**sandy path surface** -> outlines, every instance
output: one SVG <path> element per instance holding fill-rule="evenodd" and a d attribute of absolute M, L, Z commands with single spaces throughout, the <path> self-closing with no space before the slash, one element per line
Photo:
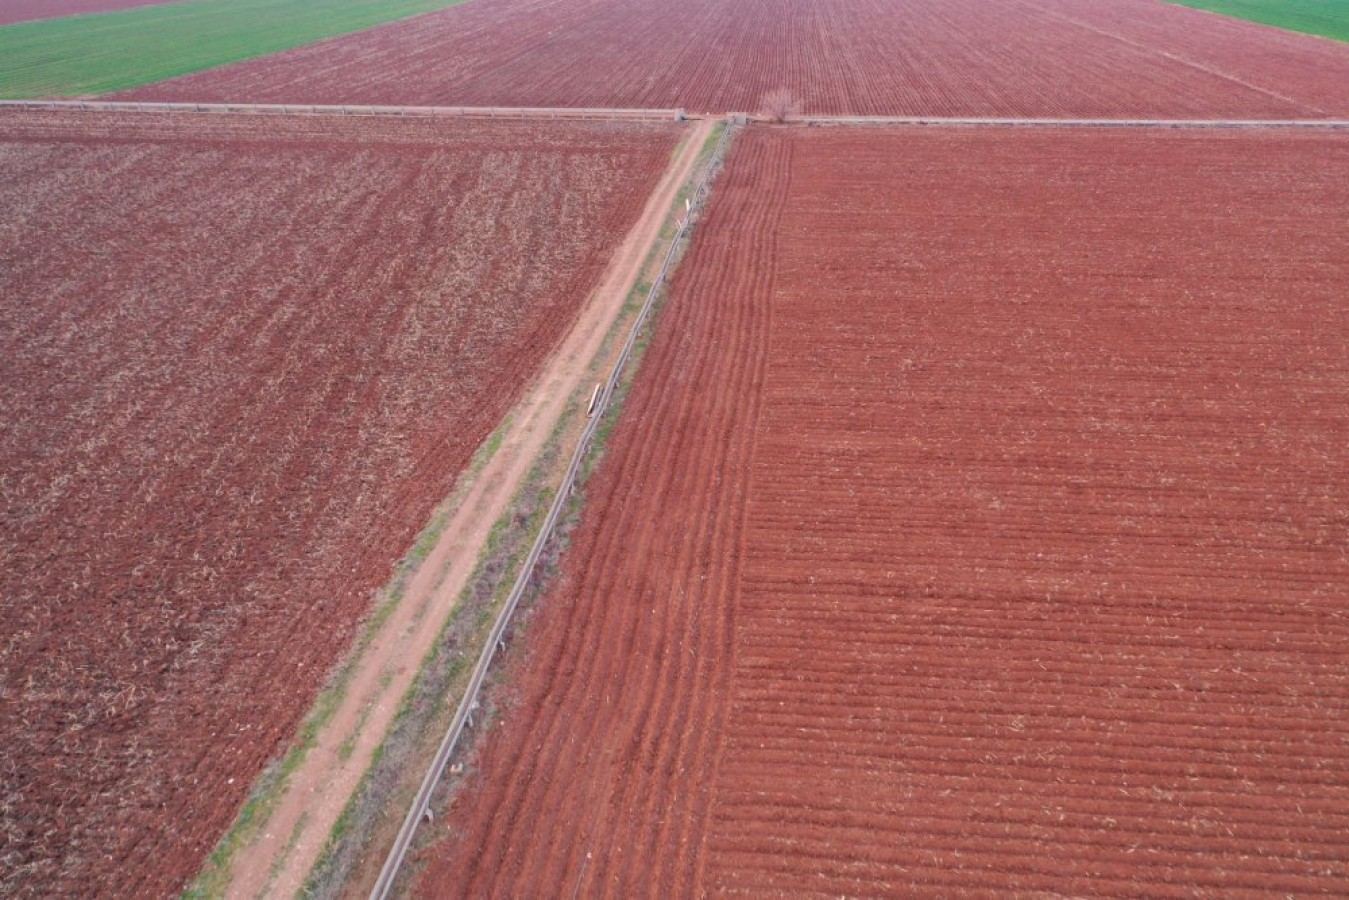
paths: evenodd
<path fill-rule="evenodd" d="M 626 238 L 568 336 L 547 363 L 520 405 L 514 410 L 500 448 L 478 474 L 430 554 L 409 583 L 405 596 L 359 660 L 344 699 L 301 766 L 295 771 L 264 829 L 234 856 L 227 897 L 295 896 L 315 863 L 332 828 L 392 722 L 400 700 L 414 680 L 419 665 L 442 630 L 477 561 L 492 526 L 505 510 L 560 418 L 569 397 L 576 391 L 632 288 L 679 189 L 690 177 L 699 152 L 716 122 L 696 122 L 632 231 Z"/>

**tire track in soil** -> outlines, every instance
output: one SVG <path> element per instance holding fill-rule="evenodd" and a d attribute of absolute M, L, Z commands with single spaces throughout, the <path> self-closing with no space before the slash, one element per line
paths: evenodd
<path fill-rule="evenodd" d="M 681 558 L 671 570 L 682 574 L 686 584 L 679 590 L 694 592 L 693 603 L 700 608 L 707 598 L 725 597 L 725 619 L 717 612 L 713 620 L 724 633 L 690 641 L 695 670 L 692 684 L 681 684 L 687 661 L 669 653 L 656 684 L 674 679 L 674 708 L 647 730 L 640 757 L 657 756 L 655 772 L 665 778 L 627 781 L 623 809 L 644 796 L 648 799 L 637 823 L 661 822 L 660 829 L 648 829 L 647 844 L 628 856 L 629 884 L 665 884 L 664 864 L 671 860 L 682 870 L 696 867 L 696 861 L 666 852 L 671 824 L 681 825 L 682 845 L 703 835 L 689 835 L 687 825 L 703 811 L 686 803 L 691 785 L 678 783 L 673 776 L 676 762 L 690 758 L 700 768 L 704 755 L 689 753 L 690 742 L 706 750 L 699 738 L 711 735 L 718 744 L 724 707 L 708 711 L 707 701 L 725 696 L 728 656 L 721 655 L 729 644 L 739 568 L 742 523 L 747 495 L 762 376 L 770 334 L 772 281 L 777 225 L 782 211 L 787 179 L 781 191 L 770 193 L 751 211 L 745 229 L 735 233 L 746 242 L 736 259 L 744 273 L 731 285 L 704 291 L 689 287 L 692 297 L 751 297 L 732 311 L 737 321 L 732 342 L 720 341 L 718 335 L 710 335 L 698 346 L 736 347 L 730 354 L 741 368 L 727 375 L 724 365 L 709 361 L 704 391 L 687 393 L 685 416 L 696 419 L 710 396 L 714 404 L 707 427 L 712 434 L 725 435 L 729 446 L 724 460 L 704 452 L 691 455 L 699 464 L 682 491 L 667 501 L 672 504 L 693 495 L 698 507 L 681 529 L 697 530 L 711 520 L 711 539 L 689 548 L 698 550 L 695 559 Z M 790 145 L 778 145 L 752 164 L 789 172 Z M 737 471 L 737 477 L 728 488 L 717 489 L 721 470 Z M 663 420 L 647 423 L 653 433 L 660 434 Z M 699 591 L 693 576 L 708 586 Z M 676 741 L 667 737 L 673 730 L 680 735 Z M 711 689 L 714 679 L 722 690 Z"/>
<path fill-rule="evenodd" d="M 616 660 L 595 654 L 586 655 L 579 644 L 572 644 L 561 664 L 568 676 L 575 674 L 577 666 L 590 666 L 600 662 L 614 664 Z M 500 817 L 493 825 L 498 834 L 505 828 L 518 826 L 523 821 L 523 826 L 527 831 L 538 810 L 533 808 L 529 813 L 518 813 Z M 630 657 L 624 656 L 618 661 L 618 668 L 605 670 L 602 675 L 607 679 L 628 683 L 631 677 L 628 667 Z M 598 572 L 603 573 L 611 571 L 622 553 L 622 545 L 611 541 L 600 552 L 614 552 L 614 558 L 602 557 Z M 603 618 L 598 622 L 586 622 L 586 632 L 601 634 L 609 633 L 616 625 L 607 618 Z M 540 739 L 541 744 L 557 754 L 563 752 L 562 740 L 549 730 Z M 513 796 L 503 801 L 504 806 L 515 808 L 526 801 L 521 797 L 527 784 L 521 779 Z M 589 678 L 597 677 L 593 671 L 584 668 L 573 681 L 578 684 L 585 684 Z M 644 457 L 639 457 L 634 464 L 638 473 L 647 471 L 651 462 Z M 566 735 L 570 745 L 587 746 L 586 736 Z M 567 725 L 567 717 L 562 715 L 553 719 L 548 728 L 559 729 Z M 611 609 L 591 606 L 590 609 L 600 616 L 607 616 Z M 552 798 L 547 802 L 536 803 L 537 808 L 550 809 L 549 803 L 562 802 L 557 798 Z M 628 632 L 621 643 L 628 644 L 636 639 L 633 632 Z M 541 769 L 555 763 L 555 758 L 537 764 Z M 653 444 L 641 449 L 647 453 L 659 449 L 658 445 Z M 581 718 L 592 723 L 595 718 L 593 711 Z M 555 701 L 558 706 L 565 707 L 565 701 Z M 580 770 L 588 772 L 590 767 L 584 766 Z M 601 586 L 601 591 L 609 587 L 606 583 Z M 563 785 L 557 789 L 565 790 L 567 786 Z M 639 496 L 634 490 L 631 496 Z"/>
<path fill-rule="evenodd" d="M 712 760 L 703 799 L 694 813 L 697 822 L 690 822 L 681 830 L 677 845 L 680 859 L 691 856 L 675 883 L 676 895 L 685 896 L 704 890 L 710 821 L 716 801 L 715 789 L 719 777 L 729 706 L 728 699 L 732 696 L 740 583 L 743 573 L 750 492 L 768 358 L 771 352 L 774 289 L 779 231 L 790 187 L 792 144 L 785 140 L 758 150 L 753 164 L 746 163 L 747 170 L 764 169 L 784 173 L 774 191 L 766 192 L 768 204 L 755 228 L 747 234 L 750 278 L 745 292 L 752 313 L 763 320 L 762 339 L 737 347 L 733 354 L 752 356 L 752 373 L 742 388 L 751 400 L 745 419 L 732 425 L 742 437 L 741 494 L 736 512 L 734 554 L 727 561 L 730 597 L 727 628 L 719 646 L 717 692 L 722 699 L 716 720 L 715 733 L 701 735 L 705 743 L 712 745 Z M 739 298 L 743 292 L 732 289 L 730 296 Z"/>
<path fill-rule="evenodd" d="M 587 508 L 607 513 L 585 515 L 560 585 L 545 602 L 508 677 L 520 680 L 520 700 L 505 707 L 500 728 L 485 744 L 477 786 L 457 797 L 450 814 L 454 838 L 426 852 L 432 863 L 418 889 L 429 894 L 450 885 L 467 892 L 529 893 L 549 889 L 622 897 L 649 885 L 687 884 L 695 880 L 725 693 L 737 554 L 735 543 L 745 500 L 752 435 L 736 425 L 755 409 L 767 327 L 766 283 L 781 197 L 768 195 L 744 203 L 735 198 L 754 187 L 736 173 L 747 155 L 751 172 L 775 153 L 756 144 L 744 152 L 737 148 L 675 286 L 602 465 L 596 474 Z M 752 301 L 723 304 L 721 298 L 743 296 L 742 281 L 748 271 L 759 289 Z M 674 835 L 690 856 L 675 858 L 661 849 Z M 729 257 L 716 250 L 723 243 L 738 248 Z M 720 353 L 728 345 L 743 348 L 743 353 Z"/>
<path fill-rule="evenodd" d="M 515 822 L 519 817 L 517 814 L 512 816 L 504 816 L 496 823 L 498 827 L 505 827 L 511 823 Z M 501 801 L 508 806 L 514 806 L 522 801 L 511 799 Z M 570 667 L 576 664 L 574 659 L 564 659 L 561 664 Z M 603 623 L 599 627 L 602 631 L 605 626 Z M 708 131 L 701 132 L 705 135 Z M 529 819 L 526 816 L 526 823 Z M 710 125 L 706 127 L 710 128 Z"/>

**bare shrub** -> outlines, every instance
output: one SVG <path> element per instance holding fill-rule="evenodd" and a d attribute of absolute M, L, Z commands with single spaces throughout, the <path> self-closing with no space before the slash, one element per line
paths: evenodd
<path fill-rule="evenodd" d="M 788 88 L 777 88 L 765 94 L 761 102 L 761 114 L 773 121 L 779 123 L 785 123 L 800 115 L 802 111 L 802 101 Z"/>

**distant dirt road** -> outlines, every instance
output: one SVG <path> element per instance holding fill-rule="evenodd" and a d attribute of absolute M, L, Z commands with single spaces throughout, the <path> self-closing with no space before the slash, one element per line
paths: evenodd
<path fill-rule="evenodd" d="M 501 447 L 477 476 L 431 553 L 409 584 L 405 596 L 361 658 L 344 699 L 302 765 L 292 775 L 288 786 L 260 837 L 237 852 L 227 897 L 294 897 L 314 865 L 333 826 L 393 720 L 400 700 L 417 675 L 417 664 L 430 650 L 472 573 L 493 524 L 502 515 L 559 420 L 569 397 L 575 392 L 634 285 L 678 191 L 692 173 L 698 152 L 717 123 L 708 120 L 692 126 L 636 225 L 622 244 L 573 328 L 513 414 Z"/>

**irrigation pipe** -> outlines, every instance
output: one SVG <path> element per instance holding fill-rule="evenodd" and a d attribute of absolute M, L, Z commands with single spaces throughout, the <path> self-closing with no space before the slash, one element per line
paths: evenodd
<path fill-rule="evenodd" d="M 490 667 L 503 643 L 503 636 L 531 578 L 540 556 L 551 537 L 578 476 L 591 441 L 598 428 L 638 338 L 672 265 L 681 242 L 691 227 L 693 214 L 691 210 L 677 228 L 660 270 L 652 284 L 615 364 L 599 395 L 595 408 L 577 444 L 566 472 L 540 531 L 489 634 L 488 639 L 474 668 L 465 693 L 419 789 L 370 895 L 371 900 L 384 900 L 389 896 L 420 823 L 427 813 L 432 795 L 471 717 Z M 693 197 L 693 210 L 700 206 L 731 129 L 729 122 L 724 128 Z"/>

